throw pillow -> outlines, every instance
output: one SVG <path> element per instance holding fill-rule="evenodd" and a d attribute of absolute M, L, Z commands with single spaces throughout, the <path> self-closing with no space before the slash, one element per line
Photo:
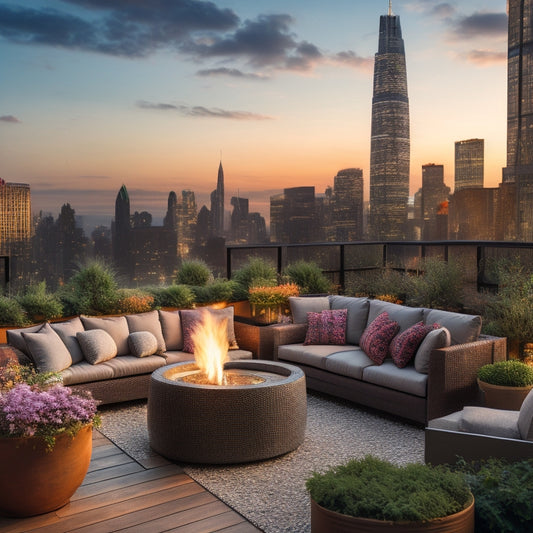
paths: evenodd
<path fill-rule="evenodd" d="M 111 335 L 104 330 L 98 329 L 92 329 L 81 332 L 78 332 L 76 336 L 86 360 L 91 364 L 97 364 L 111 359 L 117 355 L 117 346 Z"/>
<path fill-rule="evenodd" d="M 137 332 L 150 332 L 156 338 L 157 344 L 157 353 L 160 355 L 166 351 L 165 341 L 163 335 L 161 323 L 159 319 L 159 315 L 157 310 L 149 311 L 150 312 L 126 315 L 127 322 L 130 333 Z M 131 352 L 131 343 L 129 347 Z"/>
<path fill-rule="evenodd" d="M 22 336 L 30 353 L 32 359 L 38 372 L 58 372 L 67 368 L 72 365 L 72 358 L 67 348 L 57 333 L 51 328 L 50 324 L 46 323 L 36 332 L 22 332 Z"/>
<path fill-rule="evenodd" d="M 412 360 L 420 344 L 429 332 L 440 327 L 436 324 L 430 325 L 426 325 L 421 321 L 394 337 L 390 345 L 390 353 L 394 363 L 399 368 L 403 368 Z"/>
<path fill-rule="evenodd" d="M 451 345 L 451 338 L 450 333 L 447 328 L 441 327 L 442 328 L 435 329 L 429 332 L 423 340 L 416 352 L 414 361 L 415 369 L 418 372 L 428 374 L 429 372 L 429 364 L 431 352 L 435 349 L 440 349 Z"/>
<path fill-rule="evenodd" d="M 85 330 L 79 316 L 68 321 L 53 323 L 51 325 L 52 329 L 57 333 L 69 351 L 72 358 L 72 363 L 75 364 L 84 360 L 83 354 L 76 338 L 77 333 Z"/>
<path fill-rule="evenodd" d="M 117 348 L 117 355 L 126 355 L 129 353 L 128 338 L 130 332 L 128 328 L 128 323 L 125 316 L 109 317 L 89 317 L 81 316 L 81 317 L 85 330 L 100 329 L 106 331 L 111 336 L 115 343 Z"/>
<path fill-rule="evenodd" d="M 383 312 L 374 319 L 366 328 L 361 336 L 360 345 L 361 348 L 369 358 L 377 364 L 381 365 L 385 359 L 388 353 L 390 343 L 399 330 L 399 326 L 398 322 L 390 320 L 389 316 L 387 312 Z"/>
<path fill-rule="evenodd" d="M 326 310 L 319 312 L 307 312 L 307 318 L 308 326 L 304 345 L 344 345 L 346 342 L 346 331 L 347 309 L 340 309 L 338 310 Z"/>
<path fill-rule="evenodd" d="M 16 348 L 24 353 L 28 356 L 30 356 L 26 343 L 21 333 L 30 333 L 37 332 L 43 327 L 43 323 L 33 326 L 9 330 L 6 331 L 7 343 L 15 348 Z"/>
<path fill-rule="evenodd" d="M 149 356 L 158 353 L 158 342 L 155 336 L 150 331 L 136 331 L 129 334 L 128 341 L 130 352 L 133 356 L 140 357 Z"/>

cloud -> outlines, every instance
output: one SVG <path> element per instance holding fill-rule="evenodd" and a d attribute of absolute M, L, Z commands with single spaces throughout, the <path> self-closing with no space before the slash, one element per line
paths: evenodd
<path fill-rule="evenodd" d="M 4 116 L 0 116 L 0 121 L 10 123 L 20 123 L 21 121 L 16 117 L 12 115 L 2 115 Z"/>
<path fill-rule="evenodd" d="M 273 118 L 268 116 L 245 111 L 237 111 L 225 110 L 217 108 L 209 108 L 201 106 L 176 105 L 164 103 L 153 103 L 145 101 L 139 101 L 137 104 L 139 108 L 145 109 L 165 111 L 175 111 L 186 117 L 205 118 L 217 118 L 237 120 L 269 120 Z"/>
<path fill-rule="evenodd" d="M 497 64 L 507 64 L 507 52 L 499 52 L 491 50 L 472 50 L 466 54 L 466 60 L 477 65 L 482 66 L 491 66 Z"/>
<path fill-rule="evenodd" d="M 477 37 L 506 37 L 508 29 L 507 25 L 508 21 L 506 13 L 485 13 L 477 12 L 471 15 L 457 19 L 452 25 L 451 30 L 452 34 L 456 37 L 464 39 L 469 39 Z"/>
<path fill-rule="evenodd" d="M 373 67 L 374 61 L 372 57 L 362 57 L 353 51 L 343 51 L 336 54 L 332 57 L 332 61 L 347 65 L 351 67 L 365 71 L 371 72 Z"/>
<path fill-rule="evenodd" d="M 413 11 L 421 13 L 424 15 L 440 19 L 446 19 L 455 15 L 456 9 L 453 4 L 442 2 L 439 0 L 417 0 L 408 3 L 405 8 L 409 11 Z"/>
<path fill-rule="evenodd" d="M 247 73 L 235 68 L 220 67 L 218 68 L 203 69 L 196 72 L 197 75 L 203 77 L 209 77 L 224 76 L 256 80 L 266 80 L 270 77 L 259 73 Z"/>

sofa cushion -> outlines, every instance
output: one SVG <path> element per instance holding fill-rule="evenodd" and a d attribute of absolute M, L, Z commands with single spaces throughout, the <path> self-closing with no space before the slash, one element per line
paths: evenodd
<path fill-rule="evenodd" d="M 117 355 L 117 347 L 111 335 L 104 330 L 98 329 L 91 329 L 77 333 L 77 339 L 84 355 L 85 360 L 94 365 L 109 360 Z"/>
<path fill-rule="evenodd" d="M 158 343 L 156 338 L 150 331 L 139 331 L 130 333 L 128 340 L 131 355 L 138 357 L 144 357 L 156 354 L 158 351 Z"/>
<path fill-rule="evenodd" d="M 346 335 L 347 343 L 357 345 L 360 343 L 360 338 L 365 328 L 366 328 L 370 304 L 370 300 L 365 297 L 350 297 L 335 295 L 329 297 L 331 309 L 347 309 L 347 316 Z"/>
<path fill-rule="evenodd" d="M 153 355 L 140 358 L 132 355 L 128 355 L 126 356 L 113 358 L 99 365 L 111 368 L 113 373 L 113 378 L 118 378 L 136 375 L 149 374 L 166 364 L 165 358 L 158 355 Z"/>
<path fill-rule="evenodd" d="M 157 309 L 149 312 L 126 315 L 129 331 L 131 333 L 145 331 L 149 332 L 156 338 L 157 344 L 156 353 L 161 354 L 166 351 L 166 346 L 162 330 L 161 323 L 159 319 L 159 315 Z"/>
<path fill-rule="evenodd" d="M 172 311 L 158 310 L 162 331 L 167 351 L 179 350 L 183 350 L 183 342 L 182 327 L 180 313 L 178 310 Z"/>
<path fill-rule="evenodd" d="M 446 430 L 449 431 L 460 431 L 460 426 L 462 414 L 462 409 L 461 411 L 457 411 L 448 415 L 430 420 L 427 424 L 429 428 Z"/>
<path fill-rule="evenodd" d="M 381 365 L 375 365 L 367 367 L 363 370 L 363 380 L 367 382 L 421 397 L 426 397 L 427 381 L 428 376 L 420 373 L 410 366 L 400 369 L 394 364 L 392 360 L 388 359 Z"/>
<path fill-rule="evenodd" d="M 125 316 L 109 317 L 89 317 L 81 316 L 81 319 L 86 330 L 100 329 L 106 331 L 113 339 L 116 345 L 117 351 L 116 355 L 124 355 L 129 354 L 128 337 L 130 332 L 128 328 L 128 324 Z"/>
<path fill-rule="evenodd" d="M 43 325 L 43 322 L 37 325 L 24 328 L 20 328 L 16 329 L 6 330 L 7 343 L 21 351 L 26 355 L 30 356 L 29 352 L 27 348 L 26 343 L 21 333 L 30 333 L 39 331 Z"/>
<path fill-rule="evenodd" d="M 346 344 L 346 327 L 347 309 L 331 310 L 327 309 L 319 313 L 311 312 L 307 314 L 308 325 L 306 335 L 304 342 L 305 345 L 327 344 L 342 345 Z"/>
<path fill-rule="evenodd" d="M 394 321 L 398 322 L 400 332 L 404 331 L 418 322 L 424 320 L 424 309 L 420 308 L 415 308 L 378 300 L 370 300 L 369 310 L 367 324 L 369 324 L 380 314 L 385 311 L 389 314 L 389 318 Z"/>
<path fill-rule="evenodd" d="M 350 351 L 354 350 L 354 346 L 344 345 L 346 346 L 326 345 L 304 345 L 300 343 L 280 346 L 278 352 L 278 359 L 280 360 L 312 366 L 323 369 L 325 369 L 325 359 L 332 354 L 342 351 Z"/>
<path fill-rule="evenodd" d="M 330 302 L 327 296 L 322 297 L 289 297 L 289 304 L 292 316 L 293 323 L 299 323 L 303 324 L 307 323 L 307 312 L 314 312 L 318 313 L 324 310 L 330 309 Z"/>
<path fill-rule="evenodd" d="M 38 372 L 58 372 L 67 368 L 72 365 L 72 359 L 69 351 L 59 336 L 51 327 L 47 322 L 36 332 L 22 332 L 22 336 L 25 342 L 30 355 Z"/>
<path fill-rule="evenodd" d="M 519 439 L 521 438 L 518 426 L 518 411 L 512 411 L 473 406 L 467 406 L 463 408 L 459 429 L 462 431 L 470 433 L 487 435 L 506 438 Z"/>
<path fill-rule="evenodd" d="M 451 337 L 451 345 L 468 343 L 478 340 L 481 330 L 482 321 L 480 316 L 452 312 L 439 310 L 428 310 L 424 321 L 427 324 L 437 323 L 449 330 Z"/>
<path fill-rule="evenodd" d="M 520 409 L 519 413 L 518 422 L 518 426 L 520 434 L 522 439 L 526 440 L 533 441 L 533 391 L 530 391 L 524 400 Z"/>
<path fill-rule="evenodd" d="M 438 327 L 436 324 L 432 325 L 426 325 L 421 321 L 395 336 L 391 342 L 390 347 L 390 353 L 393 361 L 398 368 L 404 368 L 413 358 L 420 344 L 429 332 Z"/>
<path fill-rule="evenodd" d="M 72 359 L 72 363 L 75 364 L 84 360 L 80 346 L 76 338 L 76 334 L 81 331 L 85 331 L 83 325 L 79 317 L 63 322 L 50 323 L 53 330 L 58 334 L 70 353 Z"/>
<path fill-rule="evenodd" d="M 84 360 L 62 371 L 61 373 L 64 385 L 72 385 L 107 380 L 113 378 L 113 369 L 102 364 L 94 365 Z"/>
<path fill-rule="evenodd" d="M 433 350 L 443 348 L 450 346 L 451 340 L 449 331 L 445 328 L 441 327 L 433 330 L 428 333 L 421 343 L 416 352 L 414 360 L 414 364 L 415 368 L 418 372 L 427 374 L 429 373 L 430 357 Z"/>
<path fill-rule="evenodd" d="M 395 321 L 390 320 L 387 312 L 383 312 L 368 325 L 361 336 L 360 345 L 363 350 L 369 358 L 379 365 L 382 364 L 389 352 L 389 344 L 398 332 L 399 328 L 399 324 Z"/>
<path fill-rule="evenodd" d="M 330 372 L 360 380 L 362 379 L 363 372 L 364 368 L 375 364 L 359 347 L 355 347 L 351 350 L 334 353 L 328 356 L 325 361 L 325 369 Z"/>

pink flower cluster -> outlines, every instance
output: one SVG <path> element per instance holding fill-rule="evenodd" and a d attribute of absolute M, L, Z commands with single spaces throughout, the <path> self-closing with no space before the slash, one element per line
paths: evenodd
<path fill-rule="evenodd" d="M 79 426 L 92 422 L 96 416 L 97 402 L 91 397 L 84 397 L 73 393 L 71 389 L 60 385 L 53 386 L 45 390 L 40 390 L 25 383 L 18 383 L 11 389 L 0 394 L 0 436 L 9 437 L 42 436 L 49 436 L 66 431 L 75 431 Z"/>

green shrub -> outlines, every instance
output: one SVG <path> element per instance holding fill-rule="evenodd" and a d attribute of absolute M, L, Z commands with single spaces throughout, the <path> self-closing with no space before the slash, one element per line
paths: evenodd
<path fill-rule="evenodd" d="M 154 298 L 154 307 L 174 307 L 186 309 L 194 306 L 195 299 L 194 294 L 189 286 L 183 285 L 173 285 L 166 287 L 149 288 L 148 290 Z"/>
<path fill-rule="evenodd" d="M 154 296 L 148 293 L 148 291 L 141 289 L 117 289 L 117 296 L 115 313 L 120 314 L 130 314 L 147 312 L 153 309 L 155 300 Z"/>
<path fill-rule="evenodd" d="M 530 533 L 533 520 L 533 459 L 509 463 L 502 460 L 490 459 L 467 464 L 461 460 L 452 468 L 463 473 L 475 499 L 475 533 Z"/>
<path fill-rule="evenodd" d="M 355 458 L 344 465 L 336 467 L 322 474 L 316 472 L 306 481 L 306 486 L 312 498 L 323 507 L 342 514 L 379 520 L 402 521 L 419 521 L 446 516 L 459 512 L 471 503 L 471 493 L 463 475 L 444 468 L 414 463 L 403 466 L 398 466 L 371 456 L 359 460 Z"/>
<path fill-rule="evenodd" d="M 301 294 L 315 294 L 330 293 L 333 288 L 331 281 L 324 275 L 321 268 L 315 263 L 303 261 L 299 261 L 289 265 L 285 269 L 283 273 L 289 281 L 295 283 L 299 288 Z"/>
<path fill-rule="evenodd" d="M 533 384 L 533 367 L 529 366 L 521 361 L 515 359 L 488 364 L 481 367 L 478 371 L 478 378 L 482 381 L 490 384 L 504 386 L 525 387 Z"/>
<path fill-rule="evenodd" d="M 355 276 L 347 285 L 346 290 L 347 294 L 359 296 L 366 296 L 370 298 L 387 297 L 387 300 L 396 303 L 405 302 L 407 295 L 412 292 L 411 289 L 410 277 L 403 272 L 387 267 Z"/>
<path fill-rule="evenodd" d="M 23 292 L 15 297 L 16 301 L 21 305 L 26 312 L 30 321 L 35 322 L 57 318 L 62 316 L 63 310 L 63 306 L 60 300 L 56 295 L 47 292 L 46 287 L 46 281 L 27 286 Z"/>
<path fill-rule="evenodd" d="M 253 286 L 275 286 L 278 282 L 277 270 L 271 263 L 263 259 L 255 257 L 249 260 L 247 264 L 233 273 L 232 280 L 238 283 L 239 287 L 237 293 L 237 299 L 247 299 L 249 288 Z"/>
<path fill-rule="evenodd" d="M 7 326 L 25 326 L 29 324 L 29 321 L 25 312 L 21 305 L 15 299 L 2 296 L 0 296 L 0 324 Z"/>
<path fill-rule="evenodd" d="M 196 303 L 207 304 L 205 303 L 227 302 L 235 300 L 234 295 L 239 289 L 238 283 L 232 280 L 228 280 L 218 279 L 205 286 L 192 286 L 190 287 L 195 296 Z"/>
<path fill-rule="evenodd" d="M 191 260 L 183 262 L 177 274 L 176 279 L 177 284 L 193 286 L 200 286 L 202 287 L 207 285 L 209 281 L 213 279 L 212 273 L 208 265 L 204 262 L 200 260 Z"/>

